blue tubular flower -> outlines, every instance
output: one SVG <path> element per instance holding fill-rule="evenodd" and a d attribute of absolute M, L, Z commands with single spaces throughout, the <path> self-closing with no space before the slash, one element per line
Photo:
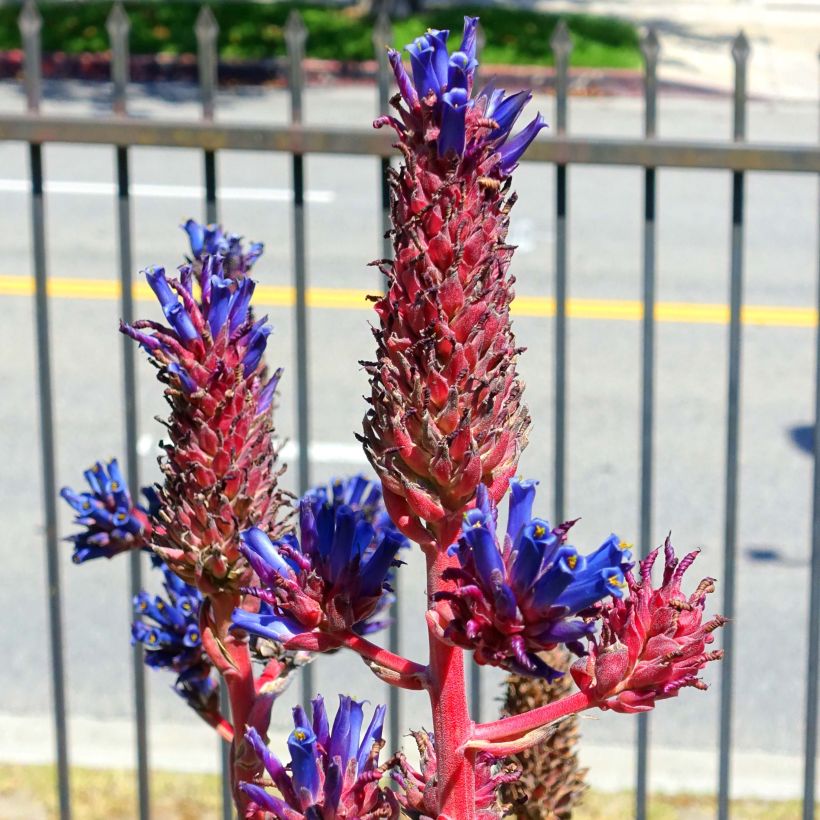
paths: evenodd
<path fill-rule="evenodd" d="M 334 482 L 329 490 L 323 487 L 311 491 L 300 501 L 300 538 L 290 535 L 274 542 L 261 530 L 254 528 L 243 532 L 241 550 L 259 579 L 261 585 L 248 590 L 268 606 L 253 614 L 238 609 L 234 614 L 234 625 L 252 634 L 287 644 L 296 633 L 317 629 L 329 633 L 352 629 L 363 634 L 381 627 L 368 620 L 389 605 L 391 590 L 389 579 L 392 568 L 401 564 L 395 558 L 397 551 L 407 545 L 407 540 L 383 520 L 379 494 L 360 476 L 345 482 Z"/>
<path fill-rule="evenodd" d="M 624 574 L 632 564 L 628 546 L 613 535 L 587 557 L 563 542 L 571 522 L 554 529 L 544 520 L 531 517 L 536 482 L 512 480 L 507 531 L 500 539 L 496 529 L 496 513 L 483 486 L 479 487 L 476 508 L 466 515 L 461 536 L 452 549 L 461 567 L 445 570 L 444 578 L 454 583 L 454 590 L 437 593 L 433 621 L 443 638 L 458 646 L 474 650 L 477 663 L 500 666 L 522 674 L 552 677 L 558 674 L 537 655 L 561 642 L 580 655 L 584 651 L 580 640 L 592 634 L 598 603 L 608 596 L 621 599 L 626 590 Z"/>
<path fill-rule="evenodd" d="M 151 516 L 155 515 L 158 507 L 158 500 L 153 488 L 142 488 L 147 502 L 145 507 L 133 504 L 129 490 L 116 459 L 112 459 L 106 466 L 99 461 L 83 473 L 92 491 L 78 493 L 67 487 L 62 488 L 60 494 L 76 513 L 74 523 L 82 527 L 82 531 L 67 538 L 74 546 L 73 561 L 78 564 L 94 558 L 103 557 L 110 558 L 118 554 L 135 549 L 151 551 L 150 542 L 154 528 L 151 522 Z"/>
<path fill-rule="evenodd" d="M 312 703 L 312 721 L 299 706 L 294 709 L 294 730 L 286 740 L 291 759 L 287 766 L 270 751 L 256 730 L 250 728 L 244 737 L 262 764 L 277 794 L 273 794 L 264 787 L 254 783 L 241 783 L 240 787 L 253 802 L 249 808 L 270 812 L 279 820 L 337 820 L 369 817 L 396 820 L 399 816 L 399 805 L 393 792 L 380 786 L 381 777 L 385 769 L 378 764 L 379 753 L 384 744 L 382 737 L 385 714 L 385 706 L 377 707 L 368 726 L 363 733 L 363 704 L 341 695 L 340 704 L 331 729 L 323 699 L 319 695 Z"/>
<path fill-rule="evenodd" d="M 220 226 L 215 224 L 205 225 L 189 219 L 182 227 L 188 236 L 194 262 L 201 262 L 206 256 L 220 256 L 224 261 L 224 272 L 227 277 L 239 279 L 246 276 L 263 251 L 263 243 L 251 243 L 247 251 L 243 247 L 241 237 L 235 234 L 226 234 Z"/>
<path fill-rule="evenodd" d="M 430 30 L 405 48 L 409 54 L 412 80 L 404 69 L 399 52 L 389 50 L 389 59 L 398 83 L 400 95 L 407 108 L 399 107 L 400 119 L 384 117 L 376 121 L 376 125 L 391 124 L 408 142 L 432 143 L 435 153 L 442 159 L 456 157 L 481 167 L 483 176 L 503 178 L 509 175 L 533 139 L 545 124 L 539 115 L 518 135 L 507 143 L 512 127 L 531 96 L 529 90 L 505 97 L 504 92 L 489 86 L 476 97 L 471 98 L 476 67 L 476 41 L 478 18 L 465 16 L 463 37 L 459 49 L 448 55 L 447 49 L 448 31 Z"/>
<path fill-rule="evenodd" d="M 190 586 L 163 565 L 165 598 L 142 591 L 134 598 L 134 610 L 139 619 L 132 624 L 132 643 L 142 643 L 146 650 L 144 663 L 153 668 L 168 668 L 177 674 L 174 690 L 194 709 L 205 717 L 218 714 L 218 684 L 211 674 L 212 666 L 202 647 L 199 625 L 199 617 L 202 597 L 195 587 Z"/>

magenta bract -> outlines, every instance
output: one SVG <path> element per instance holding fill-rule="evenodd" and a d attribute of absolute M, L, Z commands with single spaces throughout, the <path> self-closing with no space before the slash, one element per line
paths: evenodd
<path fill-rule="evenodd" d="M 664 546 L 665 564 L 661 587 L 653 588 L 650 573 L 660 550 L 655 550 L 640 564 L 640 581 L 629 571 L 627 578 L 630 594 L 628 598 L 612 600 L 603 606 L 601 638 L 593 641 L 587 658 L 577 661 L 570 670 L 580 689 L 596 700 L 601 708 L 630 713 L 651 710 L 657 700 L 676 696 L 682 687 L 707 688 L 698 676 L 706 663 L 722 657 L 722 651 L 706 651 L 706 647 L 714 641 L 713 631 L 726 622 L 719 614 L 704 624 L 703 619 L 706 596 L 714 590 L 714 579 L 704 578 L 688 598 L 681 591 L 682 577 L 699 553 L 693 552 L 678 560 L 668 537 Z"/>

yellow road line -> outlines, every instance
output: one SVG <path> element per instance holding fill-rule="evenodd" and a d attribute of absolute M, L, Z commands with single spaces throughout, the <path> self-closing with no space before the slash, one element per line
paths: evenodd
<path fill-rule="evenodd" d="M 617 321 L 641 321 L 643 314 L 642 304 L 635 300 L 570 299 L 566 305 L 569 318 Z M 776 327 L 815 327 L 817 323 L 817 310 L 807 307 L 747 305 L 742 309 L 743 324 Z M 673 302 L 661 302 L 656 305 L 655 320 L 666 323 L 727 324 L 729 319 L 728 305 Z M 48 294 L 54 298 L 71 299 L 112 300 L 120 297 L 120 286 L 116 280 L 64 278 L 51 278 L 48 283 Z M 315 287 L 309 289 L 307 295 L 308 307 L 322 309 L 369 310 L 371 303 L 366 300 L 367 290 Z M 546 297 L 518 296 L 513 304 L 513 315 L 521 317 L 551 317 L 555 315 L 555 300 Z M 285 286 L 258 285 L 253 302 L 270 307 L 289 307 L 295 303 L 295 290 Z M 34 292 L 34 279 L 27 276 L 0 276 L 0 296 L 31 296 Z M 143 301 L 155 298 L 144 280 L 134 284 L 134 298 Z"/>

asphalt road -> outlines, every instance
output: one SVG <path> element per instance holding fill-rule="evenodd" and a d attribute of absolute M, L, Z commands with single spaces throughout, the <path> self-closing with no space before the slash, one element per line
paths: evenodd
<path fill-rule="evenodd" d="M 814 331 L 789 321 L 744 328 L 735 719 L 736 747 L 797 754 L 800 748 L 805 684 L 811 465 L 802 428 L 812 422 Z M 0 635 L 2 713 L 41 715 L 50 709 L 32 298 L 10 294 L 9 278 L 32 273 L 24 146 L 0 144 L 0 305 L 0 451 L 6 467 L 0 473 L 3 571 L 0 592 L 7 619 Z M 727 328 L 722 322 L 666 321 L 658 324 L 656 479 L 653 542 L 658 544 L 670 528 L 679 549 L 704 548 L 692 576 L 722 575 Z M 568 513 L 582 518 L 574 533 L 579 545 L 592 549 L 612 531 L 633 542 L 638 528 L 640 325 L 632 320 L 577 318 L 570 322 Z M 50 300 L 60 484 L 80 485 L 82 469 L 92 460 L 123 453 L 117 301 L 68 296 Z M 115 718 L 130 713 L 127 580 L 123 561 L 72 567 L 67 545 L 62 566 L 70 711 L 74 715 Z M 638 300 L 641 286 L 641 172 L 629 169 L 573 168 L 570 172 L 570 291 L 574 299 Z M 721 305 L 728 299 L 730 179 L 728 173 L 663 171 L 659 173 L 658 294 L 661 301 Z M 761 173 L 748 179 L 745 300 L 750 305 L 814 307 L 817 283 L 817 181 Z M 375 289 L 377 275 L 364 263 L 379 255 L 378 162 L 366 158 L 308 158 L 309 284 L 321 288 Z M 117 255 L 111 148 L 50 146 L 46 150 L 49 274 L 60 280 L 116 278 Z M 371 353 L 368 307 L 310 311 L 311 429 L 315 443 L 312 479 L 323 480 L 364 466 L 352 437 L 361 420 L 366 381 L 356 362 Z M 292 283 L 288 158 L 227 152 L 219 157 L 219 179 L 227 194 L 220 206 L 223 224 L 267 245 L 257 276 L 266 286 Z M 195 151 L 132 150 L 134 197 L 134 267 L 177 264 L 185 245 L 178 224 L 201 213 L 201 158 Z M 537 511 L 551 513 L 553 321 L 547 315 L 519 315 L 514 322 L 519 341 L 529 349 L 520 362 L 535 427 L 520 472 L 542 480 Z M 513 237 L 520 247 L 513 264 L 522 298 L 553 294 L 553 172 L 524 163 L 517 174 Z M 716 687 L 708 694 L 691 691 L 655 711 L 652 736 L 659 745 L 709 749 L 715 742 L 719 699 Z M 677 98 L 661 101 L 661 136 L 723 138 L 730 133 L 731 113 L 726 100 Z M 750 105 L 750 139 L 813 142 L 817 115 L 814 104 L 760 103 Z M 640 134 L 642 109 L 636 99 L 571 100 L 571 131 L 591 135 Z M 310 89 L 305 102 L 308 122 L 368 124 L 376 106 L 370 89 Z M 271 362 L 285 365 L 277 423 L 283 438 L 295 437 L 293 311 L 279 304 L 269 310 L 276 331 L 269 346 Z M 222 95 L 219 116 L 227 121 L 285 120 L 287 108 L 283 92 L 250 90 Z M 317 686 L 327 694 L 343 687 L 378 701 L 384 693 L 354 657 L 340 655 L 316 665 Z M 423 580 L 417 559 L 401 571 L 406 653 L 421 660 L 425 655 L 422 624 Z M 156 477 L 154 445 L 164 404 L 149 367 L 139 367 L 144 481 Z M 187 88 L 167 87 L 159 95 L 140 89 L 132 106 L 136 114 L 196 117 L 195 95 Z M 47 111 L 105 111 L 105 88 L 72 84 L 51 89 Z M 602 743 L 629 742 L 635 726 L 628 718 L 607 716 L 584 723 L 588 739 Z M 163 722 L 181 719 L 178 705 L 158 675 L 151 675 L 151 712 Z M 425 705 L 410 695 L 403 714 L 408 727 L 424 723 Z M 16 87 L 0 84 L 0 109 L 17 111 L 23 103 Z M 495 712 L 498 691 L 487 674 L 484 715 Z M 70 532 L 68 510 L 61 507 L 61 533 Z M 154 305 L 139 302 L 140 313 L 155 315 Z M 553 102 L 538 101 L 550 119 Z M 717 684 L 717 663 L 705 675 Z"/>

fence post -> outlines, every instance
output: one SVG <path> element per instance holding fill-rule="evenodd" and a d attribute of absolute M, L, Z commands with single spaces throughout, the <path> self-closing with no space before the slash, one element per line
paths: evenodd
<path fill-rule="evenodd" d="M 656 168 L 645 168 L 644 173 L 643 279 L 642 357 L 641 448 L 641 478 L 639 548 L 641 557 L 647 557 L 652 540 L 654 409 L 656 257 L 655 232 Z M 641 41 L 641 50 L 644 62 L 644 135 L 648 140 L 656 136 L 657 105 L 657 66 L 660 47 L 656 30 L 650 27 Z M 647 807 L 649 750 L 649 714 L 638 714 L 637 727 L 636 787 L 635 820 L 647 820 Z"/>
<path fill-rule="evenodd" d="M 218 80 L 218 59 L 217 42 L 219 26 L 209 6 L 203 6 L 199 11 L 194 27 L 197 44 L 198 76 L 202 107 L 202 118 L 208 122 L 213 121 L 215 113 L 215 93 Z M 213 223 L 217 221 L 216 186 L 216 166 L 215 151 L 204 150 L 204 170 L 206 213 L 206 222 Z"/>
<path fill-rule="evenodd" d="M 215 95 L 218 82 L 218 53 L 217 44 L 219 27 L 215 17 L 209 6 L 203 5 L 196 18 L 194 29 L 197 45 L 198 80 L 202 107 L 202 119 L 207 122 L 213 122 L 215 115 Z M 216 163 L 216 155 L 214 151 L 206 149 L 203 153 L 203 162 L 205 194 L 205 221 L 211 224 L 218 222 Z M 234 804 L 230 784 L 231 769 L 230 758 L 230 745 L 218 738 L 221 772 L 221 780 L 222 820 L 230 820 L 234 815 Z M 230 702 L 224 680 L 220 680 L 220 711 L 230 720 Z"/>
<path fill-rule="evenodd" d="M 45 238 L 45 206 L 43 194 L 43 161 L 41 144 L 29 143 L 33 256 L 35 284 L 35 315 L 41 448 L 42 485 L 45 521 L 45 541 L 51 665 L 56 746 L 59 810 L 61 820 L 70 820 L 71 810 L 64 667 L 59 547 L 57 533 L 55 442 L 50 347 L 50 331 L 47 288 L 48 281 Z M 39 114 L 41 95 L 41 39 L 42 19 L 34 0 L 26 0 L 18 20 L 24 51 L 24 83 L 28 113 Z"/>
<path fill-rule="evenodd" d="M 297 374 L 297 412 L 299 487 L 300 495 L 306 492 L 310 485 L 309 441 L 310 437 L 308 350 L 308 331 L 306 297 L 306 267 L 305 192 L 304 155 L 295 152 L 292 157 L 293 203 L 293 253 L 295 284 L 295 302 Z M 285 35 L 288 57 L 291 123 L 296 126 L 302 125 L 304 80 L 303 65 L 307 30 L 300 14 L 294 9 L 289 15 L 285 29 Z M 313 696 L 313 681 L 312 668 L 307 664 L 302 670 L 302 699 L 306 704 Z"/>
<path fill-rule="evenodd" d="M 819 325 L 816 340 L 815 399 L 814 448 L 814 467 L 809 598 L 808 649 L 806 701 L 806 726 L 804 756 L 804 772 L 802 820 L 815 820 L 816 762 L 818 742 L 818 675 L 820 664 L 820 329 Z M 820 275 L 818 275 L 818 315 L 820 315 Z M 818 202 L 818 217 L 820 217 L 820 196 Z M 818 239 L 820 242 L 820 221 L 818 227 Z M 820 244 L 817 251 L 820 260 Z"/>
<path fill-rule="evenodd" d="M 392 73 L 386 50 L 392 43 L 393 36 L 391 22 L 387 13 L 383 9 L 376 19 L 373 31 L 373 44 L 377 67 L 378 108 L 377 117 L 388 112 Z M 389 258 L 392 254 L 390 210 L 390 188 L 388 178 L 391 162 L 387 156 L 379 159 L 381 192 L 380 204 L 382 237 L 381 254 L 384 258 Z M 387 685 L 387 691 L 390 743 L 392 749 L 399 750 L 401 738 L 401 708 L 402 704 L 401 689 Z M 398 572 L 392 580 L 395 598 L 391 608 L 391 620 L 388 629 L 388 649 L 397 655 L 401 655 L 400 580 Z M 383 291 L 382 273 L 377 272 L 379 292 Z"/>
<path fill-rule="evenodd" d="M 567 318 L 566 314 L 567 284 L 567 166 L 560 162 L 556 167 L 555 231 L 556 235 L 555 256 L 555 358 L 554 481 L 554 518 L 559 523 L 565 520 L 566 447 L 567 341 Z M 558 137 L 564 136 L 567 130 L 568 108 L 568 70 L 572 41 L 565 20 L 561 20 L 554 30 L 550 42 L 555 60 L 555 132 Z"/>
<path fill-rule="evenodd" d="M 741 328 L 743 257 L 744 174 L 741 170 L 732 173 L 731 257 L 727 416 L 724 555 L 722 579 L 724 587 L 723 612 L 728 621 L 723 632 L 724 657 L 721 666 L 719 756 L 718 820 L 729 820 L 729 814 L 734 655 L 736 563 L 738 503 L 740 384 L 741 372 Z M 733 136 L 735 142 L 744 141 L 746 134 L 746 75 L 750 46 L 742 31 L 732 43 L 732 55 L 735 65 Z"/>
<path fill-rule="evenodd" d="M 115 150 L 117 178 L 117 209 L 121 296 L 121 319 L 128 324 L 134 323 L 132 268 L 130 181 L 128 147 L 118 145 Z M 147 820 L 150 816 L 150 801 L 147 720 L 146 683 L 142 644 L 136 643 L 132 650 L 132 673 L 135 709 L 138 799 L 138 813 L 140 820 Z M 130 23 L 122 3 L 118 1 L 114 5 L 106 21 L 106 28 L 111 46 L 112 106 L 115 115 L 124 116 L 127 111 L 127 86 L 129 78 L 129 43 Z M 134 346 L 129 338 L 122 336 L 123 392 L 126 451 L 126 474 L 131 493 L 137 493 L 139 486 L 139 462 L 137 450 L 138 425 L 137 418 L 137 387 Z M 131 600 L 142 588 L 142 559 L 139 551 L 132 551 L 129 556 L 129 583 Z"/>

